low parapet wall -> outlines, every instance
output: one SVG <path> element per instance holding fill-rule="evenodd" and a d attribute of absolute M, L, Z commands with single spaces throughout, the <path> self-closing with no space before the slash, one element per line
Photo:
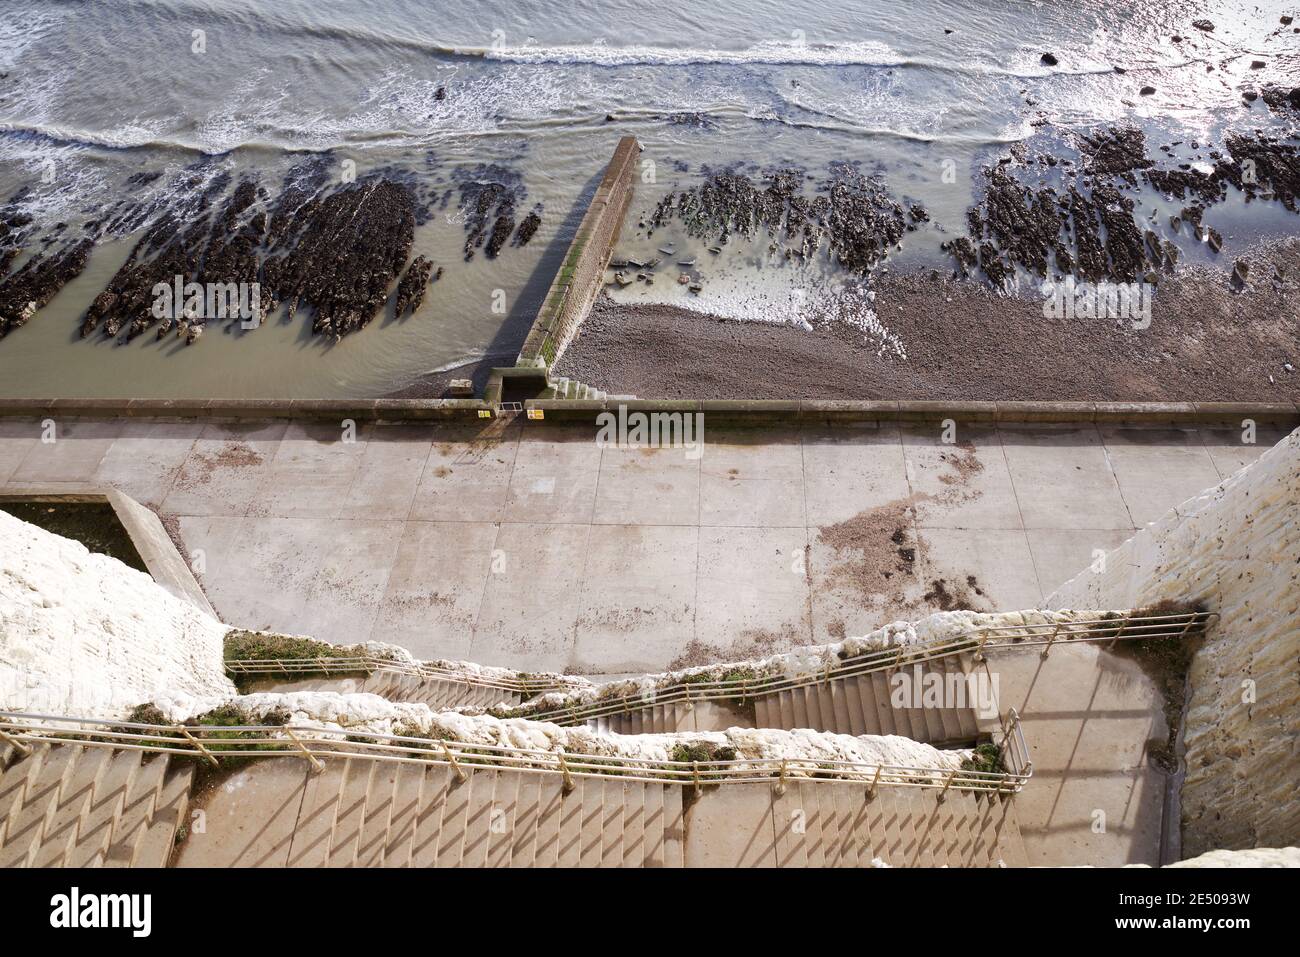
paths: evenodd
<path fill-rule="evenodd" d="M 778 426 L 895 423 L 941 423 L 948 418 L 964 424 L 979 423 L 994 425 L 1071 425 L 1096 424 L 1175 428 L 1211 427 L 1241 428 L 1244 421 L 1288 428 L 1300 427 L 1300 408 L 1294 403 L 957 402 L 927 401 L 761 400 L 533 400 L 523 403 L 532 420 L 597 424 L 597 417 L 606 411 L 617 414 L 620 407 L 630 413 L 702 413 L 709 425 L 736 426 Z"/>
<path fill-rule="evenodd" d="M 269 399 L 66 399 L 0 399 L 0 417 L 159 418 L 234 419 L 255 419 L 284 418 L 330 420 L 349 418 L 360 420 L 411 420 L 422 421 L 467 420 L 493 417 L 494 405 L 482 400 L 461 399 L 295 400 Z"/>
<path fill-rule="evenodd" d="M 1300 408 L 1294 403 L 1224 403 L 983 402 L 807 400 L 609 400 L 529 400 L 523 403 L 532 427 L 552 423 L 589 423 L 595 426 L 599 415 L 624 408 L 629 413 L 703 413 L 710 425 L 752 427 L 889 423 L 940 423 L 944 420 L 995 425 L 1128 425 L 1159 428 L 1241 428 L 1244 421 L 1290 429 L 1300 426 Z M 0 399 L 0 417 L 158 418 L 235 419 L 263 420 L 275 418 L 374 421 L 475 421 L 499 416 L 500 383 L 486 400 L 452 399 L 310 400 Z M 507 370 L 525 376 L 528 370 Z"/>
<path fill-rule="evenodd" d="M 556 362 L 575 335 L 603 286 L 605 272 L 631 199 L 635 160 L 641 148 L 634 136 L 621 138 L 601 183 L 577 230 L 560 269 L 552 283 L 517 360 L 519 366 L 548 367 Z"/>

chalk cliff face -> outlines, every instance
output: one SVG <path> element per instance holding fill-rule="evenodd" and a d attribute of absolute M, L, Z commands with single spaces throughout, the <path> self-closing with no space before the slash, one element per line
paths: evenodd
<path fill-rule="evenodd" d="M 1181 505 L 1109 554 L 1102 572 L 1085 571 L 1048 598 L 1048 607 L 1141 607 L 1163 598 L 1203 602 L 1220 615 L 1192 663 L 1185 729 L 1187 775 L 1181 790 L 1184 857 L 1218 848 L 1277 847 L 1300 843 L 1300 801 L 1295 793 L 1300 776 L 1300 433 L 1298 429 L 1244 470 Z"/>
<path fill-rule="evenodd" d="M 233 695 L 234 689 L 222 670 L 222 640 L 229 627 L 164 590 L 148 575 L 0 511 L 0 710 L 98 717 L 124 716 L 129 709 L 165 691 L 181 691 L 196 695 Z"/>

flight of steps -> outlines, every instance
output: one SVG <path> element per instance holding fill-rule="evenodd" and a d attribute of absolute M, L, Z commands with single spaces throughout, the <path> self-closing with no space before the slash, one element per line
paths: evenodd
<path fill-rule="evenodd" d="M 980 734 L 974 709 L 929 707 L 895 708 L 891 699 L 889 676 L 885 671 L 833 679 L 828 682 L 804 686 L 755 699 L 756 727 L 786 730 L 803 728 L 857 735 L 898 735 L 934 745 L 953 745 L 973 742 Z M 922 674 L 936 673 L 942 676 L 963 673 L 958 658 L 950 657 L 933 660 L 922 666 Z"/>
<path fill-rule="evenodd" d="M 637 396 L 629 394 L 616 394 L 612 395 L 576 380 L 565 377 L 558 377 L 552 378 L 548 376 L 548 394 L 543 394 L 544 398 L 581 400 L 586 399 L 603 401 L 607 399 L 622 400 L 635 400 Z"/>
<path fill-rule="evenodd" d="M 560 775 L 466 766 L 464 782 L 448 766 L 392 763 L 358 758 L 326 758 L 319 773 L 301 758 L 264 759 L 240 768 L 201 798 L 205 826 L 190 832 L 176 854 L 179 866 L 501 867 L 868 866 L 878 859 L 892 866 L 1025 866 L 1027 862 L 1011 799 L 989 793 L 883 786 L 871 797 L 864 783 L 791 779 L 783 787 L 768 782 L 707 788 L 696 796 L 689 786 L 631 782 L 616 777 L 575 779 L 567 794 Z M 159 755 L 143 762 L 141 753 L 70 745 L 36 745 L 27 757 L 0 746 L 11 762 L 0 773 L 0 866 L 166 866 L 188 810 L 194 765 Z"/>
<path fill-rule="evenodd" d="M 789 781 L 783 792 L 767 784 L 732 785 L 704 792 L 687 815 L 686 866 L 867 867 L 877 860 L 894 867 L 949 867 L 1028 866 L 1012 800 L 992 794 L 950 790 L 941 799 L 938 789 L 881 786 L 871 798 L 861 783 Z"/>
<path fill-rule="evenodd" d="M 194 767 L 188 759 L 172 763 L 165 754 L 143 756 L 141 752 L 75 745 L 32 745 L 32 754 L 24 756 L 9 744 L 0 744 L 0 867 L 33 867 L 167 866 L 178 827 L 185 817 Z"/>
<path fill-rule="evenodd" d="M 286 758 L 261 761 L 237 772 L 226 787 L 217 788 L 205 802 L 206 833 L 190 835 L 177 857 L 179 866 L 484 867 L 620 866 L 633 867 L 682 866 L 683 801 L 681 787 L 608 778 L 575 778 L 573 790 L 565 794 L 561 775 L 467 766 L 464 782 L 447 766 L 387 763 L 362 759 L 326 759 L 324 770 L 313 773 L 302 760 Z"/>
<path fill-rule="evenodd" d="M 754 710 L 725 700 L 710 700 L 693 703 L 683 701 L 667 704 L 639 707 L 590 718 L 584 722 L 589 729 L 604 733 L 633 734 L 666 733 L 719 730 L 736 727 L 754 727 Z"/>
<path fill-rule="evenodd" d="M 412 675 L 394 671 L 379 670 L 367 676 L 318 678 L 310 678 L 296 681 L 285 680 L 281 677 L 267 677 L 249 685 L 249 690 L 282 692 L 305 691 L 366 692 L 377 694 L 392 701 L 427 703 L 432 710 L 443 710 L 466 706 L 489 708 L 498 705 L 514 705 L 523 701 L 523 695 L 517 692 L 490 686 L 460 682 L 432 676 Z"/>
<path fill-rule="evenodd" d="M 900 735 L 924 743 L 953 746 L 973 743 L 980 735 L 974 708 L 895 708 L 891 700 L 888 674 L 882 671 L 868 674 L 845 677 L 752 698 L 752 710 L 728 700 L 715 699 L 692 704 L 685 702 L 643 706 L 586 719 L 585 724 L 594 730 L 630 734 L 722 730 L 736 726 L 789 730 L 798 728 L 857 735 Z M 945 658 L 926 663 L 920 673 L 963 674 L 958 658 Z"/>

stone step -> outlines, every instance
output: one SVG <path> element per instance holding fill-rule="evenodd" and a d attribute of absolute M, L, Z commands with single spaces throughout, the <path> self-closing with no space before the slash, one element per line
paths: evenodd
<path fill-rule="evenodd" d="M 252 761 L 212 788 L 203 799 L 204 828 L 189 835 L 175 852 L 177 866 L 317 866 L 644 867 L 723 866 L 863 867 L 877 859 L 896 866 L 1027 866 L 1012 800 L 988 793 L 885 786 L 871 796 L 863 783 L 792 779 L 783 789 L 766 782 L 708 788 L 697 796 L 687 787 L 633 781 L 618 777 L 577 777 L 567 792 L 559 775 L 465 765 L 465 781 L 447 766 L 347 758 L 326 758 L 320 771 L 298 757 Z M 0 774 L 0 795 L 11 810 L 0 822 L 0 852 L 11 866 L 165 866 L 173 854 L 178 827 L 186 821 L 195 768 L 193 761 L 78 746 L 41 746 Z M 835 697 L 805 698 L 805 706 L 837 705 Z"/>
<path fill-rule="evenodd" d="M 88 748 L 74 758 L 70 772 L 66 777 L 55 809 L 32 859 L 32 865 L 38 867 L 54 867 L 65 866 L 72 848 L 76 843 L 80 826 L 90 809 L 95 786 L 110 762 L 113 753 L 105 748 Z"/>
<path fill-rule="evenodd" d="M 182 760 L 171 763 L 163 782 L 159 798 L 137 849 L 133 866 L 158 868 L 167 866 L 175 848 L 178 829 L 185 820 L 195 771 L 193 761 Z"/>
<path fill-rule="evenodd" d="M 26 775 L 26 783 L 19 801 L 11 806 L 3 842 L 0 846 L 0 867 L 31 867 L 48 829 L 58 809 L 60 796 L 71 777 L 83 749 L 79 746 L 60 746 L 38 745 L 33 747 L 33 753 L 6 770 L 5 775 Z"/>
<path fill-rule="evenodd" d="M 130 792 L 134 776 L 139 773 L 142 766 L 142 754 L 137 751 L 105 751 L 109 755 L 107 766 L 94 784 L 90 800 L 80 824 L 77 839 L 68 854 L 67 865 L 75 868 L 103 866 L 115 824 L 121 817 Z"/>
<path fill-rule="evenodd" d="M 880 787 L 873 797 L 862 783 L 789 781 L 784 790 L 768 784 L 731 785 L 708 790 L 693 801 L 687 815 L 686 865 L 693 866 L 867 867 L 877 860 L 894 867 L 948 867 L 1024 866 L 1026 861 L 1011 801 L 995 795 L 951 790 L 941 798 L 938 788 Z"/>
<path fill-rule="evenodd" d="M 166 866 L 174 848 L 177 828 L 184 818 L 194 769 L 188 759 L 172 763 L 166 755 L 154 755 L 146 762 L 140 752 L 76 745 L 35 745 L 31 754 L 14 763 L 0 775 L 0 859 L 6 867 Z"/>

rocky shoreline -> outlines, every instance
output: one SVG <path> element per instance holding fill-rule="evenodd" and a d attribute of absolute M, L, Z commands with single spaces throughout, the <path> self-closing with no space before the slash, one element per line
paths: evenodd
<path fill-rule="evenodd" d="M 465 260 L 481 247 L 493 259 L 507 246 L 524 247 L 542 224 L 540 206 L 516 222 L 514 210 L 526 194 L 518 180 L 496 166 L 463 172 L 458 185 L 441 192 L 382 171 L 351 181 L 337 182 L 327 160 L 318 156 L 291 169 L 275 193 L 251 177 L 205 176 L 204 163 L 195 163 L 169 191 L 165 205 L 123 199 L 74 231 L 63 222 L 46 229 L 18 211 L 20 196 L 0 207 L 0 339 L 30 321 L 61 289 L 83 272 L 97 243 L 139 234 L 126 260 L 80 318 L 80 334 L 127 342 L 153 329 L 158 339 L 173 333 L 193 344 L 207 326 L 235 319 L 251 329 L 284 306 L 283 322 L 292 322 L 301 308 L 309 315 L 313 334 L 337 340 L 368 325 L 393 299 L 397 318 L 416 312 L 445 269 L 421 254 L 411 258 L 416 229 L 459 194 L 457 220 L 466 231 Z M 174 283 L 176 277 L 201 286 L 255 286 L 258 291 L 255 315 L 216 317 L 174 309 L 172 315 L 155 316 L 155 286 Z M 146 186 L 159 176 L 136 174 L 131 185 Z M 35 243 L 39 247 L 9 271 Z"/>

